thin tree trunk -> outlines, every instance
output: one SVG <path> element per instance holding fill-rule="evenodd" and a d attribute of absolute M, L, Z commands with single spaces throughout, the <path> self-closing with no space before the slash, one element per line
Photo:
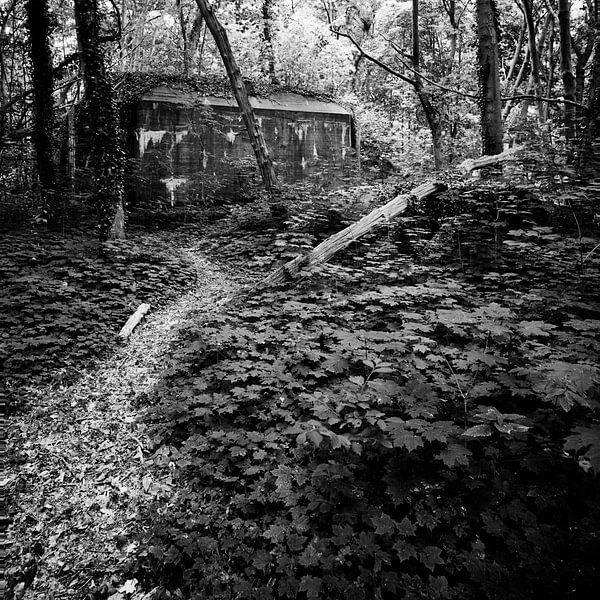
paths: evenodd
<path fill-rule="evenodd" d="M 548 44 L 547 56 L 548 70 L 547 81 L 545 93 L 546 99 L 551 97 L 554 85 L 555 67 L 555 55 L 554 48 L 555 32 L 553 27 L 550 32 L 550 38 Z M 549 106 L 549 102 L 544 102 L 544 112 L 543 119 L 545 122 L 548 118 Z"/>
<path fill-rule="evenodd" d="M 560 64 L 564 95 L 564 99 L 575 102 L 575 78 L 572 67 L 571 48 L 570 17 L 570 0 L 558 0 L 559 4 L 559 10 L 558 14 L 560 37 Z M 564 104 L 564 124 L 565 138 L 572 139 L 574 135 L 574 105 Z"/>
<path fill-rule="evenodd" d="M 232 90 L 242 114 L 257 161 L 263 182 L 267 190 L 272 193 L 278 188 L 278 183 L 262 131 L 256 119 L 252 109 L 241 73 L 234 56 L 225 30 L 216 17 L 212 8 L 207 0 L 196 0 L 197 5 L 215 41 L 232 85 Z"/>
<path fill-rule="evenodd" d="M 55 122 L 53 94 L 53 83 L 54 85 L 52 58 L 50 46 L 50 24 L 47 0 L 29 0 L 26 4 L 27 19 L 30 41 L 30 53 L 31 57 L 35 123 L 34 132 L 34 144 L 36 153 L 38 178 L 41 186 L 42 207 L 49 224 L 56 225 L 58 214 L 56 184 L 56 170 L 54 160 L 54 150 L 53 137 Z"/>
<path fill-rule="evenodd" d="M 419 0 L 412 0 L 412 60 L 414 72 L 414 87 L 425 115 L 430 131 L 432 139 L 432 145 L 434 165 L 435 170 L 441 170 L 444 166 L 445 161 L 442 149 L 443 133 L 440 121 L 428 91 L 424 88 L 422 80 L 419 74 L 420 70 L 420 51 L 419 28 Z"/>
<path fill-rule="evenodd" d="M 523 23 L 520 33 L 510 65 L 509 70 L 506 76 L 506 82 L 508 85 L 513 78 L 516 68 L 521 52 L 523 44 L 526 27 Z"/>
<path fill-rule="evenodd" d="M 531 68 L 530 75 L 530 89 L 527 93 L 533 93 L 534 96 L 542 97 L 542 91 L 540 79 L 540 69 L 539 54 L 536 36 L 536 29 L 532 9 L 532 0 L 521 0 L 521 4 L 527 28 L 530 59 Z M 543 109 L 542 102 L 537 101 L 538 117 L 542 120 Z M 545 39 L 540 43 L 540 48 L 544 45 Z"/>
<path fill-rule="evenodd" d="M 590 171 L 590 175 L 594 177 L 600 177 L 600 21 L 597 14 L 596 15 L 594 26 L 594 56 L 592 66 L 589 101 L 589 115 L 588 128 L 589 150 L 588 155 L 591 159 L 586 167 Z"/>
<path fill-rule="evenodd" d="M 527 46 L 523 62 L 520 69 L 512 89 L 514 93 L 517 90 L 521 84 L 524 78 L 526 69 L 529 63 L 529 49 Z M 514 100 L 508 100 L 505 105 L 502 111 L 502 117 L 503 123 L 507 119 L 514 104 Z"/>
<path fill-rule="evenodd" d="M 501 109 L 501 95 L 499 73 L 498 40 L 497 23 L 493 0 L 477 0 L 478 61 L 479 69 L 479 79 L 481 99 L 481 120 L 482 154 L 487 155 L 501 154 L 503 148 L 503 131 Z"/>

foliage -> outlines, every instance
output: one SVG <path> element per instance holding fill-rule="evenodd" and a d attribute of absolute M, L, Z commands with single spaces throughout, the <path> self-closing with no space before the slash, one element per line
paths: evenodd
<path fill-rule="evenodd" d="M 65 237 L 32 232 L 27 238 L 17 232 L 3 235 L 1 244 L 0 277 L 4 292 L 0 301 L 3 334 L 0 355 L 7 383 L 18 395 L 23 385 L 37 378 L 51 378 L 65 382 L 76 376 L 81 369 L 107 353 L 115 345 L 117 332 L 142 301 L 155 306 L 164 303 L 192 284 L 195 276 L 194 266 L 174 250 L 166 252 L 159 240 L 151 238 L 105 245 L 99 257 L 97 243 L 81 235 Z"/>
<path fill-rule="evenodd" d="M 158 489 L 155 503 L 140 515 L 147 529 L 126 574 L 166 598 L 167 590 L 196 598 L 398 598 L 588 598 L 598 582 L 598 422 L 598 306 L 595 299 L 600 258 L 593 253 L 582 271 L 578 268 L 581 242 L 590 250 L 594 240 L 560 236 L 532 216 L 533 194 L 472 184 L 461 191 L 453 206 L 445 199 L 453 236 L 423 264 L 412 269 L 392 229 L 381 238 L 372 236 L 295 283 L 259 292 L 236 306 L 183 328 L 163 378 L 144 402 L 156 466 L 169 472 L 177 488 L 165 499 Z M 273 250 L 284 260 L 314 243 L 309 228 L 316 216 L 297 217 L 287 234 L 266 230 L 225 243 L 219 237 L 211 247 L 223 259 L 238 265 L 244 243 L 256 262 L 271 262 Z"/>

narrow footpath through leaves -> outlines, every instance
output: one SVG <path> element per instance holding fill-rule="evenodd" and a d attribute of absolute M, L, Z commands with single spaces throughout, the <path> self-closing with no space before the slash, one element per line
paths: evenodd
<path fill-rule="evenodd" d="M 196 287 L 159 312 L 151 312 L 126 343 L 97 368 L 87 371 L 72 385 L 37 387 L 31 391 L 30 403 L 35 409 L 13 419 L 13 443 L 22 453 L 18 473 L 11 476 L 19 480 L 19 512 L 14 521 L 15 533 L 25 551 L 21 559 L 20 575 L 24 580 L 15 589 L 16 596 L 31 599 L 80 597 L 99 580 L 114 572 L 137 550 L 132 541 L 140 524 L 136 519 L 140 506 L 158 495 L 168 494 L 170 489 L 169 472 L 160 472 L 153 460 L 147 460 L 144 428 L 136 419 L 136 401 L 154 386 L 164 365 L 166 353 L 180 325 L 186 323 L 193 315 L 197 318 L 218 310 L 219 302 L 234 292 L 239 285 L 195 249 L 188 252 L 197 270 Z M 134 592 L 129 583 L 127 591 Z"/>

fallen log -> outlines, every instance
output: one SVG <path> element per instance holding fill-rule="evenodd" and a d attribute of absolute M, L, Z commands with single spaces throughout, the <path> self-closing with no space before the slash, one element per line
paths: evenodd
<path fill-rule="evenodd" d="M 466 174 L 471 173 L 472 171 L 496 164 L 514 157 L 517 152 L 523 148 L 520 147 L 514 147 L 496 155 L 489 155 L 474 159 L 467 159 L 458 165 L 457 169 Z"/>
<path fill-rule="evenodd" d="M 272 285 L 288 278 L 294 278 L 301 270 L 317 264 L 326 262 L 335 254 L 346 247 L 351 243 L 368 233 L 378 226 L 389 221 L 406 211 L 411 200 L 421 200 L 445 188 L 444 184 L 437 182 L 428 182 L 413 189 L 407 194 L 399 195 L 383 206 L 376 209 L 356 222 L 325 240 L 306 255 L 297 257 L 276 270 L 260 283 L 257 287 Z"/>
<path fill-rule="evenodd" d="M 134 314 L 131 315 L 119 333 L 119 337 L 126 339 L 130 336 L 134 329 L 140 322 L 145 314 L 150 310 L 150 304 L 142 303 L 137 309 Z"/>

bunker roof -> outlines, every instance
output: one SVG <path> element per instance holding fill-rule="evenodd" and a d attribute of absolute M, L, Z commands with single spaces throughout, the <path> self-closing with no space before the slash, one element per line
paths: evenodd
<path fill-rule="evenodd" d="M 300 112 L 346 116 L 351 116 L 351 112 L 334 102 L 316 98 L 293 92 L 274 92 L 266 96 L 250 96 L 249 100 L 253 108 L 258 110 Z M 181 106 L 188 106 L 196 104 L 200 101 L 207 106 L 229 108 L 237 108 L 237 102 L 232 98 L 205 95 L 200 92 L 183 90 L 168 86 L 157 86 L 140 96 L 141 102 L 151 102 L 168 103 Z"/>

